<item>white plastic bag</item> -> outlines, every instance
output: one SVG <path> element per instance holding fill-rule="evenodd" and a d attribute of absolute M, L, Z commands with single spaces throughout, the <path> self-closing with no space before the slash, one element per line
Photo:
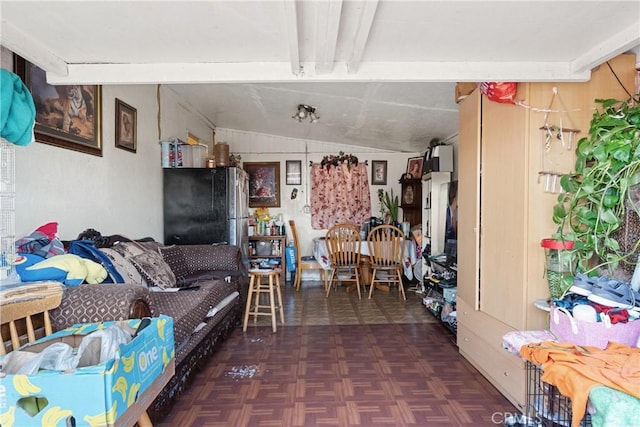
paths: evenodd
<path fill-rule="evenodd" d="M 120 344 L 125 344 L 131 341 L 132 336 L 120 326 L 114 325 L 107 328 L 90 333 L 83 338 L 76 353 L 70 345 L 61 342 L 53 343 L 37 354 L 24 349 L 14 351 L 7 356 L 2 367 L 2 371 L 8 374 L 22 374 L 29 375 L 36 374 L 40 369 L 53 370 L 68 370 L 86 366 L 91 366 L 103 363 L 115 357 Z"/>

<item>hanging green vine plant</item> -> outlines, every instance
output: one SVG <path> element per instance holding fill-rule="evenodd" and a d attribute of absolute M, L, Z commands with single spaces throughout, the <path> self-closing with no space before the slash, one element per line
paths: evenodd
<path fill-rule="evenodd" d="M 576 259 L 578 271 L 589 273 L 605 268 L 611 273 L 623 262 L 636 262 L 630 256 L 637 251 L 640 242 L 637 242 L 631 252 L 623 252 L 614 234 L 621 227 L 625 212 L 625 205 L 631 206 L 639 216 L 638 208 L 630 197 L 629 188 L 640 183 L 640 105 L 631 101 L 622 102 L 614 99 L 596 100 L 601 106 L 593 115 L 590 125 L 589 137 L 583 138 L 577 143 L 575 173 L 562 176 L 561 183 L 564 193 L 559 196 L 553 212 L 553 219 L 558 228 L 554 238 L 561 240 L 575 242 L 573 253 Z"/>

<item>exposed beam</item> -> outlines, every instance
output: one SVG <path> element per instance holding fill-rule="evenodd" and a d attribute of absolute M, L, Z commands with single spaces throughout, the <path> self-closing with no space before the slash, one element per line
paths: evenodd
<path fill-rule="evenodd" d="M 330 0 L 316 3 L 317 17 L 316 42 L 316 73 L 320 74 L 332 72 L 338 35 L 340 26 L 340 21 L 342 10 L 342 0 Z"/>
<path fill-rule="evenodd" d="M 361 61 L 373 22 L 373 20 L 378 4 L 378 0 L 370 0 L 362 3 L 362 9 L 357 31 L 355 35 L 352 49 L 347 64 L 349 72 L 354 73 L 358 72 L 358 68 Z"/>
<path fill-rule="evenodd" d="M 69 64 L 67 77 L 48 73 L 48 81 L 53 84 L 129 84 L 243 82 L 338 82 L 375 81 L 458 82 L 501 81 L 531 82 L 542 81 L 556 82 L 571 81 L 587 81 L 590 77 L 590 71 L 571 72 L 571 63 L 565 62 L 361 62 L 357 75 L 351 73 L 346 62 L 335 62 L 333 72 L 329 74 L 314 74 L 315 63 L 304 63 L 305 74 L 297 76 L 291 75 L 290 64 L 286 62 L 257 62 L 252 63 L 116 64 Z"/>
<path fill-rule="evenodd" d="M 287 31 L 290 54 L 290 58 L 291 72 L 295 75 L 299 75 L 301 70 L 300 66 L 299 47 L 298 24 L 296 0 L 284 0 L 285 24 Z"/>
<path fill-rule="evenodd" d="M 1 32 L 0 33 L 0 44 L 46 71 L 50 71 L 63 76 L 68 74 L 67 63 L 53 54 L 40 43 L 34 40 L 29 34 L 24 32 L 7 21 L 3 20 L 0 23 Z"/>
<path fill-rule="evenodd" d="M 637 22 L 618 32 L 614 35 L 604 40 L 579 57 L 572 61 L 570 68 L 571 72 L 579 73 L 588 70 L 590 70 L 614 57 L 627 51 L 635 46 L 640 45 L 640 24 Z"/>

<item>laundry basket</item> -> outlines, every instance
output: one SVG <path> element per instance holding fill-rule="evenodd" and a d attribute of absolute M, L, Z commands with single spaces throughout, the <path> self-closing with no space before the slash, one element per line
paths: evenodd
<path fill-rule="evenodd" d="M 526 389 L 527 399 L 525 413 L 528 420 L 533 421 L 529 425 L 549 427 L 563 426 L 570 427 L 572 420 L 572 413 L 571 400 L 567 397 L 561 394 L 556 387 L 541 380 L 542 372 L 541 367 L 529 361 L 526 361 L 526 368 L 527 378 Z M 591 426 L 591 416 L 586 412 L 580 423 L 580 427 L 587 427 Z"/>

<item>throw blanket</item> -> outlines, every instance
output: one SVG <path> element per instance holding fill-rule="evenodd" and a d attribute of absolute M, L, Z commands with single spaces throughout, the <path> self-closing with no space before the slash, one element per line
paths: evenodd
<path fill-rule="evenodd" d="M 591 421 L 593 426 L 604 426 L 629 427 L 638 425 L 638 414 L 640 414 L 640 399 L 634 397 L 622 392 L 603 386 L 596 386 L 592 388 L 589 397 L 590 403 L 594 410 L 591 416 Z"/>
<path fill-rule="evenodd" d="M 0 136 L 12 143 L 23 146 L 31 143 L 34 139 L 33 127 L 34 129 L 36 111 L 32 95 L 22 81 L 19 76 L 4 69 L 0 69 Z"/>
<path fill-rule="evenodd" d="M 590 346 L 578 346 L 573 344 L 544 341 L 544 342 L 523 346 L 520 351 L 521 356 L 534 363 L 541 366 L 543 371 L 542 380 L 557 387 L 561 394 L 571 399 L 573 416 L 572 421 L 572 427 L 577 427 L 585 413 L 589 393 L 594 386 L 603 385 L 623 392 L 640 399 L 640 348 L 633 348 L 626 345 L 610 342 L 605 350 Z"/>

